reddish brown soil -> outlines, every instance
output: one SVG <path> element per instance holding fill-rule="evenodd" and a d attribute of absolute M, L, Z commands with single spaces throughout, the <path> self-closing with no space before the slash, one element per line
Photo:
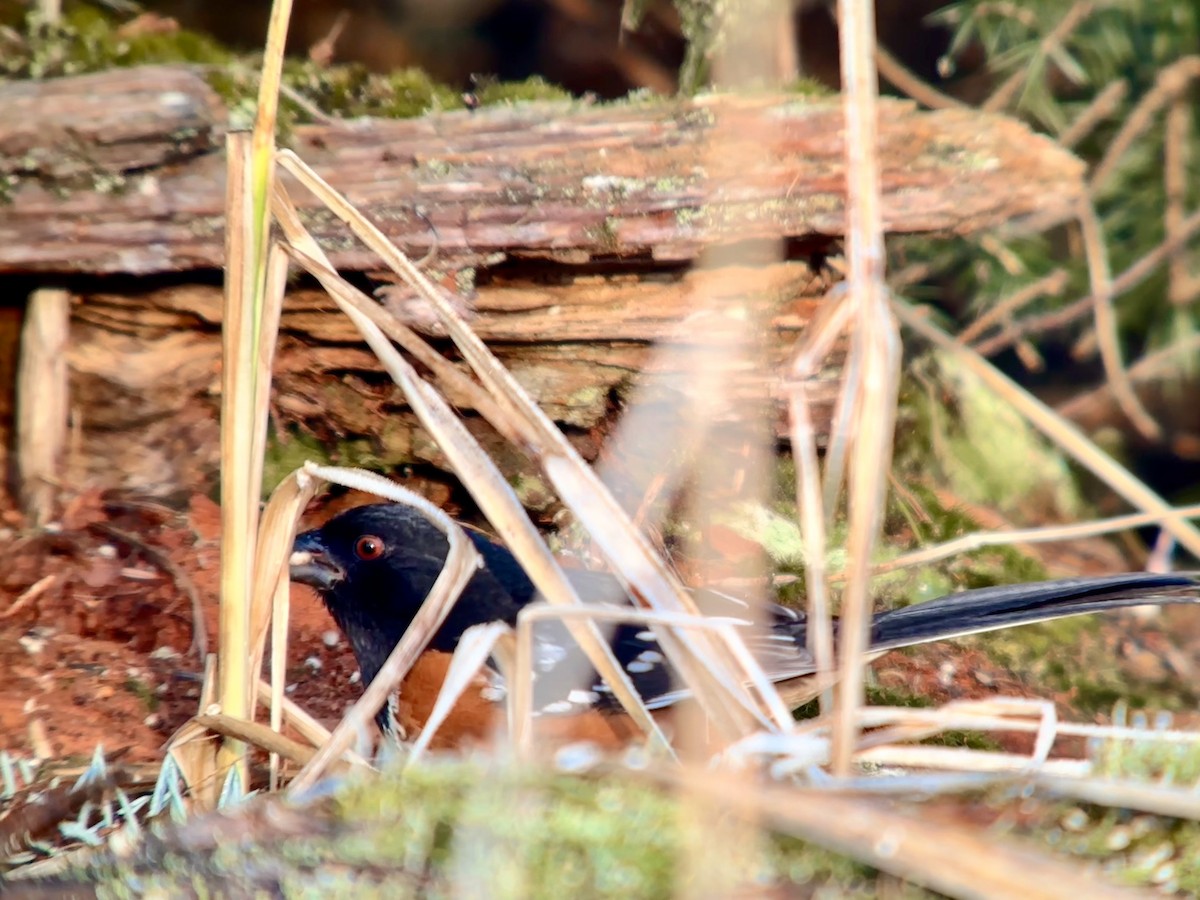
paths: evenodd
<path fill-rule="evenodd" d="M 197 710 L 203 666 L 193 647 L 193 610 L 184 585 L 191 583 L 199 600 L 212 653 L 217 625 L 218 511 L 210 501 L 196 497 L 185 514 L 158 505 L 109 503 L 96 495 L 86 495 L 69 504 L 57 533 L 29 533 L 13 512 L 0 512 L 0 674 L 0 748 L 30 755 L 41 738 L 55 758 L 90 755 L 97 743 L 129 762 L 160 759 L 164 742 Z M 288 677 L 292 698 L 329 725 L 359 693 L 349 680 L 358 667 L 343 640 L 327 646 L 335 626 L 309 589 L 293 585 Z M 48 576 L 53 580 L 39 593 L 28 590 Z"/>
<path fill-rule="evenodd" d="M 186 586 L 194 587 L 213 651 L 217 620 L 218 510 L 207 498 L 194 497 L 185 513 L 154 504 L 128 503 L 86 493 L 68 504 L 54 533 L 30 531 L 11 508 L 0 507 L 0 735 L 0 748 L 22 754 L 50 752 L 54 758 L 87 757 L 98 743 L 128 762 L 158 760 L 166 739 L 197 710 L 203 665 L 193 649 L 193 613 Z M 306 588 L 293 587 L 288 679 L 291 698 L 330 726 L 359 694 L 354 659 L 319 602 Z M 932 703 L 995 696 L 1047 696 L 977 650 L 941 643 L 906 654 L 891 654 L 875 665 L 879 684 L 929 696 Z M 1111 646 L 1114 660 L 1132 678 L 1156 680 L 1170 674 L 1163 660 L 1187 658 L 1177 646 L 1200 644 L 1176 622 L 1134 623 L 1127 618 L 1106 623 L 1101 639 Z M 1014 751 L 1029 749 L 1019 736 L 1005 745 Z M 1053 698 L 1067 708 L 1070 697 Z"/>

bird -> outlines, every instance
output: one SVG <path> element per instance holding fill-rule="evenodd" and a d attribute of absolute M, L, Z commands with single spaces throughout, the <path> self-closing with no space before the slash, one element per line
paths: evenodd
<path fill-rule="evenodd" d="M 314 588 L 354 652 L 364 685 L 369 684 L 412 622 L 447 560 L 449 544 L 443 532 L 415 508 L 399 502 L 357 506 L 296 537 L 289 563 L 290 579 Z M 869 652 L 876 655 L 889 650 L 1047 620 L 1140 605 L 1200 602 L 1200 575 L 1131 573 L 1005 585 L 969 590 L 876 614 L 871 621 Z M 466 531 L 483 560 L 399 691 L 375 718 L 383 731 L 399 737 L 419 731 L 430 710 L 450 657 L 468 628 L 496 621 L 514 625 L 519 611 L 539 598 L 537 589 L 512 552 L 483 534 Z M 572 656 L 574 643 L 561 621 L 541 621 L 534 628 L 534 712 L 563 738 L 583 736 L 605 746 L 619 744 L 637 733 L 630 722 L 621 722 L 613 692 L 594 672 L 581 688 L 577 678 L 554 678 Z M 618 624 L 608 638 L 614 655 L 649 711 L 669 710 L 687 697 L 652 631 L 643 625 Z M 756 612 L 766 627 L 745 632 L 749 648 L 773 683 L 788 682 L 817 672 L 807 645 L 807 621 L 803 612 L 770 602 Z M 480 682 L 479 693 L 461 701 L 480 722 L 458 728 L 463 735 L 483 739 L 495 722 L 489 715 L 507 689 L 497 671 L 489 670 Z M 569 569 L 564 572 L 584 601 L 626 602 L 626 594 L 614 576 L 603 572 Z M 715 590 L 689 589 L 701 613 L 746 620 L 756 611 L 747 601 Z M 455 743 L 453 733 L 440 746 Z"/>

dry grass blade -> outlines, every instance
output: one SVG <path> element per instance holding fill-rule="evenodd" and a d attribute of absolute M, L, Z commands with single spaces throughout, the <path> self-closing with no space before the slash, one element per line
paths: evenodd
<path fill-rule="evenodd" d="M 990 388 L 1001 396 L 1036 428 L 1133 506 L 1161 519 L 1163 528 L 1173 536 L 1192 554 L 1200 556 L 1200 530 L 1190 524 L 1160 496 L 1099 448 L 1076 427 L 1017 385 L 976 353 L 959 345 L 952 338 L 912 307 L 893 297 L 893 307 L 903 324 L 940 349 L 951 353 Z"/>
<path fill-rule="evenodd" d="M 576 512 L 631 595 L 657 609 L 696 612 L 694 605 L 611 494 L 554 425 L 436 289 L 377 228 L 290 151 L 280 152 L 279 162 L 350 226 L 351 230 L 424 297 L 432 305 L 449 334 L 499 406 L 502 418 L 491 423 L 536 458 L 565 503 Z M 753 727 L 753 720 L 735 712 L 742 704 L 729 705 L 727 698 L 705 682 L 704 670 L 691 661 L 713 651 L 711 646 L 679 646 L 674 635 L 665 632 L 657 637 L 684 679 L 694 686 L 697 697 L 720 731 L 738 737 Z M 506 533 L 503 520 L 492 523 L 526 567 L 541 555 L 529 542 L 539 540 L 523 526 L 513 533 Z M 552 572 L 538 565 L 528 571 L 546 599 L 555 602 L 562 596 Z"/>
<path fill-rule="evenodd" d="M 878 575 L 909 567 L 929 564 L 988 546 L 1008 546 L 1037 543 L 1061 542 L 1112 533 L 1154 524 L 1162 525 L 1166 520 L 1200 518 L 1200 504 L 1175 508 L 1166 514 L 1152 513 L 1139 513 L 1082 523 L 990 532 L 974 532 L 946 542 L 917 550 L 873 566 L 872 573 Z"/>
<path fill-rule="evenodd" d="M 832 618 L 825 564 L 826 544 L 826 520 L 831 511 L 823 505 L 815 432 L 810 411 L 808 381 L 819 372 L 834 343 L 850 322 L 854 309 L 843 289 L 828 293 L 821 306 L 820 318 L 807 330 L 791 366 L 789 392 L 789 413 L 793 460 L 796 466 L 797 507 L 805 552 L 805 580 L 809 624 L 807 640 L 818 673 L 831 673 L 834 669 Z M 821 693 L 821 708 L 825 713 L 831 711 L 832 693 L 827 690 Z"/>
<path fill-rule="evenodd" d="M 919 709 L 900 707 L 870 707 L 862 711 L 860 724 L 867 729 L 895 725 L 913 728 L 904 736 L 908 739 L 921 739 L 940 732 L 958 730 L 1027 732 L 1043 730 L 1050 702 L 1032 699 L 999 697 L 990 700 L 954 702 L 935 709 Z M 1135 740 L 1176 744 L 1200 744 L 1200 732 L 1163 729 L 1150 730 L 1143 728 L 1085 723 L 1054 722 L 1054 733 L 1059 736 L 1073 736 L 1110 740 Z M 878 732 L 863 738 L 863 746 L 872 746 L 884 732 Z"/>
<path fill-rule="evenodd" d="M 1065 759 L 1047 760 L 1036 760 L 1024 754 L 977 750 L 965 748 L 918 745 L 887 745 L 859 751 L 857 759 L 881 766 L 898 767 L 908 770 L 944 770 L 956 773 L 999 774 L 1028 774 L 1036 771 L 1049 772 L 1064 776 L 1081 775 L 1090 771 L 1090 764 L 1083 761 Z"/>
<path fill-rule="evenodd" d="M 300 766 L 306 764 L 317 751 L 314 747 L 300 743 L 281 734 L 276 730 L 260 724 L 219 714 L 196 716 L 192 721 L 197 725 L 210 731 L 227 737 L 231 737 L 268 751 Z"/>
<path fill-rule="evenodd" d="M 743 783 L 709 777 L 708 773 L 681 773 L 677 771 L 655 771 L 647 774 L 656 783 L 710 797 L 730 812 L 764 822 L 782 832 L 861 861 L 876 868 L 955 897 L 972 898 L 1020 897 L 1024 900 L 1058 900 L 1065 896 L 1087 897 L 1091 900 L 1126 900 L 1130 897 L 1151 897 L 1155 894 L 1111 886 L 1082 872 L 1076 863 L 1061 861 L 988 832 L 896 812 L 876 800 L 842 796 L 834 793 L 774 784 L 755 789 Z"/>
<path fill-rule="evenodd" d="M 875 45 L 874 4 L 860 0 L 838 0 L 839 41 L 845 116 L 846 166 L 852 180 L 848 186 L 847 237 L 848 291 L 856 312 L 850 352 L 861 380 L 848 381 L 844 390 L 853 400 L 854 455 L 849 483 L 848 582 L 843 596 L 839 648 L 839 679 L 835 694 L 835 726 L 832 756 L 833 772 L 844 777 L 850 773 L 858 710 L 863 701 L 863 661 L 870 625 L 870 557 L 881 527 L 888 483 L 899 383 L 901 350 L 897 324 L 889 311 L 884 271 L 879 163 L 877 153 L 877 74 L 874 63 Z"/>
<path fill-rule="evenodd" d="M 368 728 L 377 711 L 386 703 L 389 695 L 409 671 L 481 563 L 481 558 L 468 537 L 446 513 L 426 499 L 391 482 L 375 473 L 307 464 L 304 469 L 311 475 L 408 504 L 427 517 L 448 538 L 449 550 L 445 565 L 413 621 L 372 682 L 310 762 L 294 777 L 288 792 L 293 796 L 312 785 L 351 744 L 358 733 Z"/>
<path fill-rule="evenodd" d="M 256 647 L 251 636 L 255 622 L 265 622 L 270 605 L 269 594 L 254 592 L 250 564 L 254 560 L 265 445 L 271 369 L 286 279 L 287 257 L 276 251 L 259 263 L 250 241 L 257 240 L 258 227 L 250 213 L 254 194 L 252 142 L 246 135 L 229 135 L 228 258 L 222 382 L 222 563 L 219 646 L 219 692 L 222 709 L 230 716 L 249 719 L 253 711 L 252 689 L 257 676 L 254 664 L 261 660 L 261 646 Z M 241 752 L 236 742 L 229 746 L 225 765 L 240 759 Z"/>
<path fill-rule="evenodd" d="M 217 744 L 209 731 L 190 719 L 168 739 L 165 751 L 173 756 L 192 797 L 198 798 L 203 808 L 214 808 L 220 782 L 216 756 Z M 217 687 L 217 656 L 211 653 L 206 659 L 198 706 L 200 715 L 220 709 L 215 706 Z"/>
<path fill-rule="evenodd" d="M 1087 803 L 1093 803 L 1110 808 L 1140 811 L 1151 814 L 1195 821 L 1200 820 L 1200 795 L 1194 790 L 1182 790 L 1177 786 L 1156 785 L 1116 781 L 1102 778 L 1074 778 L 1058 776 L 1052 773 L 1042 772 L 1035 777 L 1034 784 L 1055 794 Z"/>
<path fill-rule="evenodd" d="M 251 593 L 251 566 L 257 518 L 257 486 L 254 479 L 254 451 L 257 347 L 255 343 L 257 280 L 259 272 L 253 252 L 252 173 L 251 142 L 247 134 L 229 134 L 227 141 L 226 259 L 227 270 L 223 336 L 221 439 L 221 577 L 218 645 L 220 706 L 226 714 L 247 719 L 250 707 L 248 685 L 250 674 L 249 608 Z M 234 745 L 224 764 L 240 759 L 240 750 Z"/>
<path fill-rule="evenodd" d="M 422 758 L 434 736 L 443 724 L 455 705 L 486 664 L 498 641 L 504 636 L 511 633 L 509 626 L 502 622 L 492 622 L 470 627 L 463 633 L 457 645 L 434 706 L 422 727 L 421 733 L 413 744 L 405 765 L 412 765 Z"/>
<path fill-rule="evenodd" d="M 274 144 L 279 82 L 291 4 L 290 0 L 278 0 L 272 6 L 255 123 L 252 135 L 230 133 L 227 138 L 226 255 L 226 289 L 223 334 L 221 458 L 222 462 L 221 497 L 222 523 L 219 655 L 219 696 L 225 714 L 247 719 L 253 711 L 252 692 L 258 677 L 249 668 L 254 659 L 250 639 L 252 595 L 250 565 L 254 555 L 265 446 L 270 373 L 286 272 L 278 254 L 268 262 L 269 221 L 267 212 L 274 172 Z M 222 753 L 222 767 L 238 764 L 243 784 L 247 784 L 242 745 L 228 741 Z"/>
<path fill-rule="evenodd" d="M 322 482 L 301 470 L 292 473 L 277 486 L 263 511 L 256 548 L 250 629 L 251 639 L 251 659 L 250 670 L 256 678 L 261 671 L 267 628 L 271 625 L 272 641 L 270 707 L 271 728 L 279 732 L 282 724 L 290 598 L 287 568 L 300 515 L 321 487 Z M 271 785 L 276 786 L 277 760 L 273 754 L 271 761 Z"/>
<path fill-rule="evenodd" d="M 504 421 L 495 402 L 479 384 L 449 361 L 415 332 L 371 297 L 339 277 L 341 297 L 374 323 L 386 335 L 430 370 L 445 390 L 467 398 L 469 405 L 491 422 Z M 314 260 L 318 260 L 327 271 L 334 272 L 333 266 L 319 245 L 305 229 L 285 187 L 277 183 L 274 188 L 273 211 L 291 246 Z M 505 434 L 512 440 L 519 443 L 513 435 Z"/>
<path fill-rule="evenodd" d="M 1043 775 L 1088 780 L 1090 796 L 1100 796 L 1103 784 L 1112 783 L 1120 790 L 1134 790 L 1136 786 L 1095 776 L 1095 765 L 1089 760 L 1050 757 L 1056 739 L 1069 736 L 1131 745 L 1190 753 L 1200 742 L 1200 733 L 1167 729 L 1061 722 L 1051 701 L 1001 697 L 988 700 L 952 703 L 939 708 L 867 707 L 860 712 L 860 727 L 872 730 L 856 745 L 856 757 L 864 761 L 919 770 L 947 770 L 957 775 L 930 778 L 910 775 L 886 778 L 838 779 L 836 789 L 878 794 L 931 793 L 976 789 L 982 785 L 978 778 L 961 776 L 1014 774 L 1026 777 Z M 806 777 L 828 758 L 827 723 L 820 719 L 798 724 L 791 734 L 761 734 L 730 748 L 729 758 L 744 764 L 753 761 L 768 763 L 776 779 L 800 773 Z M 952 731 L 967 731 L 985 733 L 1035 733 L 1036 739 L 1031 754 L 1017 754 L 910 744 Z M 1142 802 L 1167 802 L 1161 785 Z"/>
<path fill-rule="evenodd" d="M 314 747 L 319 747 L 330 738 L 331 732 L 292 700 L 285 696 L 279 704 L 284 717 L 284 721 L 296 731 Z M 370 763 L 354 751 L 348 750 L 343 753 L 342 758 L 351 764 L 365 768 L 370 768 Z M 270 705 L 271 685 L 261 679 L 258 684 L 259 705 Z"/>

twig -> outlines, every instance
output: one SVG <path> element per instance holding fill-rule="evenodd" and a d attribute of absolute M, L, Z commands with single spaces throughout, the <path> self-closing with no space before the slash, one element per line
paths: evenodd
<path fill-rule="evenodd" d="M 974 532 L 940 544 L 915 551 L 873 566 L 871 573 L 875 576 L 919 565 L 925 565 L 960 554 L 990 546 L 1006 546 L 1027 543 L 1049 543 L 1080 539 L 1163 522 L 1165 518 L 1183 520 L 1200 517 L 1200 505 L 1179 507 L 1166 516 L 1155 513 L 1138 513 L 1083 523 L 1001 531 Z M 842 580 L 845 576 L 839 572 L 830 576 L 831 581 Z"/>
<path fill-rule="evenodd" d="M 1106 86 L 1059 136 L 1058 143 L 1065 148 L 1071 148 L 1085 137 L 1091 133 L 1100 121 L 1114 114 L 1129 92 L 1129 85 L 1124 79 L 1118 79 Z"/>
<path fill-rule="evenodd" d="M 1099 218 L 1090 198 L 1084 197 L 1079 200 L 1079 217 L 1091 284 L 1096 332 L 1102 361 L 1117 404 L 1141 434 L 1148 440 L 1156 441 L 1161 437 L 1162 429 L 1144 406 L 1134 390 L 1123 361 L 1118 332 L 1119 328 L 1113 305 L 1116 294 Z"/>
<path fill-rule="evenodd" d="M 308 55 L 310 60 L 322 66 L 329 66 L 336 54 L 336 46 L 350 19 L 351 11 L 344 9 L 339 12 L 327 33 L 309 48 Z"/>
<path fill-rule="evenodd" d="M 1185 216 L 1192 126 L 1191 99 L 1185 96 L 1178 96 L 1172 100 L 1167 112 L 1164 142 L 1164 165 L 1163 174 L 1166 204 L 1164 214 L 1164 229 L 1167 238 L 1176 237 L 1181 230 Z M 1182 248 L 1171 255 L 1167 265 L 1168 285 L 1167 295 L 1170 302 L 1177 309 L 1189 304 L 1196 289 L 1197 280 L 1192 276 L 1189 267 L 1189 256 Z"/>
<path fill-rule="evenodd" d="M 796 466 L 796 499 L 806 556 L 805 567 L 809 624 L 807 642 L 814 659 L 818 673 L 827 676 L 834 671 L 833 632 L 825 568 L 827 508 L 822 503 L 820 473 L 808 388 L 809 380 L 818 373 L 834 342 L 846 329 L 854 309 L 844 289 L 829 292 L 820 307 L 819 317 L 806 331 L 791 366 L 789 392 L 790 431 L 793 459 Z M 831 711 L 832 695 L 827 692 L 821 698 L 822 711 Z"/>
<path fill-rule="evenodd" d="M 1025 285 L 1008 296 L 997 301 L 975 320 L 967 325 L 958 335 L 958 339 L 961 343 L 970 344 L 984 331 L 1002 319 L 1009 319 L 1014 313 L 1035 300 L 1045 296 L 1058 296 L 1067 286 L 1069 276 L 1065 268 L 1060 267 L 1047 275 Z"/>
<path fill-rule="evenodd" d="M 1142 358 L 1129 369 L 1129 376 L 1133 381 L 1138 382 L 1161 376 L 1165 373 L 1179 371 L 1181 356 L 1200 353 L 1200 335 L 1195 334 Z M 1084 407 L 1097 402 L 1106 394 L 1111 394 L 1112 389 L 1110 384 L 1106 383 L 1098 387 L 1058 405 L 1056 409 L 1059 414 L 1069 419 L 1078 420 L 1083 413 Z"/>
<path fill-rule="evenodd" d="M 193 720 L 197 724 L 225 737 L 231 738 L 251 744 L 301 766 L 306 765 L 317 752 L 316 748 L 303 744 L 273 730 L 268 726 L 218 713 L 197 715 Z"/>
<path fill-rule="evenodd" d="M 334 125 L 345 124 L 342 120 L 325 112 L 296 89 L 285 83 L 280 83 L 280 93 L 304 112 L 315 122 L 326 125 Z"/>
<path fill-rule="evenodd" d="M 1200 77 L 1200 56 L 1189 56 L 1179 60 L 1160 71 L 1154 87 L 1140 100 L 1110 144 L 1104 156 L 1093 170 L 1089 182 L 1089 190 L 1093 195 L 1105 184 L 1115 171 L 1117 165 L 1138 137 L 1148 130 L 1156 113 L 1176 98 L 1182 96 L 1192 81 Z"/>
<path fill-rule="evenodd" d="M 14 616 L 26 606 L 47 591 L 58 579 L 57 574 L 52 573 L 43 577 L 21 593 L 5 611 L 0 614 L 0 621 Z"/>
<path fill-rule="evenodd" d="M 882 45 L 877 45 L 875 49 L 875 60 L 879 73 L 896 87 L 918 102 L 932 109 L 954 108 L 965 109 L 971 108 L 967 104 L 938 90 L 920 78 L 897 59 Z"/>
<path fill-rule="evenodd" d="M 1017 340 L 1027 335 L 1061 328 L 1086 315 L 1096 300 L 1089 294 L 1056 311 L 1035 316 L 1019 321 L 995 336 L 979 342 L 973 350 L 984 356 L 991 356 L 1005 349 Z M 1165 240 L 1118 276 L 1113 281 L 1114 296 L 1118 296 L 1135 287 L 1148 277 L 1174 252 L 1200 231 L 1200 210 L 1185 219 L 1177 236 Z"/>
<path fill-rule="evenodd" d="M 165 553 L 147 544 L 135 535 L 104 522 L 95 522 L 89 527 L 127 544 L 130 548 L 167 574 L 187 597 L 191 605 L 193 627 L 191 648 L 199 660 L 203 661 L 207 652 L 208 638 L 203 613 L 203 606 L 199 593 L 189 575 L 177 566 L 173 562 Z"/>

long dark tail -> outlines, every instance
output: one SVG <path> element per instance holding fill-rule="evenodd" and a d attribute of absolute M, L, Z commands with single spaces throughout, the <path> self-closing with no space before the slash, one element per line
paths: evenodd
<path fill-rule="evenodd" d="M 879 614 L 872 624 L 872 649 L 884 650 L 1080 614 L 1151 604 L 1200 603 L 1200 574 L 1166 574 L 1136 573 L 993 587 L 963 592 Z"/>

